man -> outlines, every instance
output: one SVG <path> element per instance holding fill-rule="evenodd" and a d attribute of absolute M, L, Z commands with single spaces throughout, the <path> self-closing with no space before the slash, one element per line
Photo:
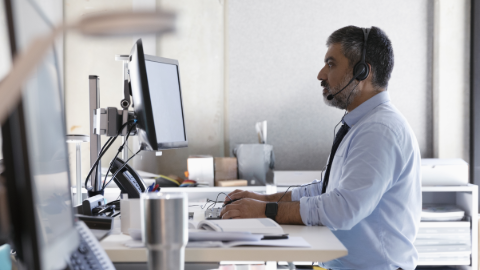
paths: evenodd
<path fill-rule="evenodd" d="M 418 255 L 413 245 L 419 223 L 422 203 L 420 176 L 420 154 L 417 141 L 408 123 L 398 110 L 391 103 L 387 89 L 394 63 L 393 52 L 390 40 L 382 30 L 376 27 L 366 29 L 350 26 L 340 29 L 331 34 L 327 41 L 328 50 L 325 56 L 325 65 L 320 71 L 317 77 L 323 87 L 323 94 L 326 104 L 346 111 L 346 115 L 341 119 L 342 125 L 337 134 L 322 182 L 317 181 L 285 193 L 266 195 L 245 191 L 237 190 L 228 195 L 232 200 L 241 199 L 229 204 L 222 210 L 222 218 L 256 218 L 268 216 L 283 224 L 304 224 L 310 226 L 327 226 L 345 246 L 349 252 L 347 256 L 321 264 L 326 269 L 415 269 Z"/>

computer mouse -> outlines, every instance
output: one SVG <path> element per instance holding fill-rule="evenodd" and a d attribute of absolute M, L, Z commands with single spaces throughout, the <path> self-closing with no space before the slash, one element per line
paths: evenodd
<path fill-rule="evenodd" d="M 222 206 L 225 206 L 236 201 L 241 200 L 241 199 L 242 198 L 238 199 L 231 200 L 223 204 L 225 205 Z"/>

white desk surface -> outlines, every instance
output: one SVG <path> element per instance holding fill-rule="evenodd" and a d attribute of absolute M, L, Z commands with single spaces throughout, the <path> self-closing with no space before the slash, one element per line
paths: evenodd
<path fill-rule="evenodd" d="M 324 262 L 347 255 L 348 253 L 346 249 L 342 244 L 327 227 L 319 226 L 282 225 L 285 232 L 292 236 L 301 236 L 312 246 L 308 248 L 282 247 L 246 247 L 220 248 L 186 248 L 185 257 L 185 262 L 209 262 L 232 261 L 307 261 Z M 119 227 L 120 219 L 115 219 L 115 228 L 112 233 L 100 242 L 100 243 L 113 263 L 125 262 L 147 262 L 147 250 L 144 248 L 129 248 L 124 245 L 126 241 L 131 240 L 131 236 L 120 233 Z M 194 218 L 198 221 L 204 218 L 203 211 L 198 207 L 189 207 L 189 211 L 194 211 Z"/>
<path fill-rule="evenodd" d="M 292 225 L 282 225 L 284 231 L 292 236 L 301 236 L 312 246 L 309 248 L 249 247 L 219 248 L 186 248 L 185 257 L 185 262 L 208 262 L 231 261 L 315 261 L 324 262 L 347 255 L 347 250 L 328 228 L 324 227 L 312 227 Z M 110 235 L 100 242 L 112 262 L 147 262 L 147 252 L 145 248 L 129 248 L 124 245 L 125 241 L 132 240 L 130 236 L 122 234 Z"/>

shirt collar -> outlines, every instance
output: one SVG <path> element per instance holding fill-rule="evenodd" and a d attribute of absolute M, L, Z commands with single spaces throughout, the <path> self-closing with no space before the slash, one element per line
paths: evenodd
<path fill-rule="evenodd" d="M 378 106 L 382 104 L 390 101 L 389 93 L 386 91 L 382 91 L 361 104 L 356 108 L 344 116 L 346 117 L 343 118 L 343 122 L 347 124 L 350 128 L 351 127 L 356 124 L 359 120 L 369 112 Z"/>

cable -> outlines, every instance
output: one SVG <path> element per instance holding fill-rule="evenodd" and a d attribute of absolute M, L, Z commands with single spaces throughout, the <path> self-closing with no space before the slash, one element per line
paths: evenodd
<path fill-rule="evenodd" d="M 105 187 L 105 182 L 106 184 L 108 174 L 112 168 L 113 165 L 115 160 L 116 160 L 118 156 L 124 148 L 124 147 L 127 142 L 131 132 L 136 125 L 137 124 L 135 121 L 134 123 L 130 128 L 127 133 L 126 138 L 124 142 L 118 150 L 116 155 L 115 156 L 112 160 L 110 164 L 110 166 L 105 175 L 104 182 L 103 180 L 102 191 Z"/>
<path fill-rule="evenodd" d="M 87 190 L 92 190 L 93 186 L 89 187 L 88 186 L 88 180 L 92 173 L 95 168 L 96 168 L 98 172 L 98 163 L 109 148 L 117 138 L 121 132 L 121 131 L 125 126 L 131 122 L 137 123 L 136 122 L 138 121 L 136 119 L 130 120 L 123 124 L 122 125 L 119 129 L 116 136 L 115 137 L 111 137 L 104 145 L 101 150 L 96 161 L 95 162 L 92 166 L 85 180 L 85 184 L 84 185 Z M 95 176 L 95 181 L 97 180 Z M 96 186 L 96 181 L 95 184 Z"/>
<path fill-rule="evenodd" d="M 227 194 L 223 192 L 219 192 L 221 193 L 218 193 L 216 198 L 215 201 L 211 200 L 207 198 L 207 199 L 206 203 L 202 206 L 200 206 L 202 210 L 203 209 L 204 209 L 207 204 L 207 203 L 212 202 L 212 204 L 211 204 L 206 208 L 208 209 L 214 205 L 217 204 L 219 195 L 222 194 L 223 194 L 227 197 L 232 201 L 234 200 Z"/>
<path fill-rule="evenodd" d="M 121 132 L 121 130 L 131 122 L 133 121 L 135 123 L 138 121 L 135 119 L 133 120 L 127 121 L 126 123 L 122 124 L 122 125 L 117 132 L 117 134 L 115 137 L 111 137 L 104 145 L 101 150 L 99 154 L 99 159 L 98 157 L 94 165 L 95 166 L 97 171 L 102 168 L 98 168 L 101 158 L 106 152 L 114 142 L 117 138 Z M 95 176 L 95 187 L 97 184 L 97 179 Z M 93 166 L 91 170 L 89 173 L 89 175 L 90 175 L 93 170 Z M 88 175 L 86 181 L 87 183 L 88 179 L 89 176 Z"/>
<path fill-rule="evenodd" d="M 126 161 L 124 163 L 113 175 L 106 185 L 104 186 L 102 190 L 106 188 L 107 185 L 108 187 L 108 185 L 125 166 L 129 164 L 127 163 L 141 151 L 143 150 L 143 147 L 141 147 L 137 152 Z"/>
<path fill-rule="evenodd" d="M 88 187 L 88 181 L 94 169 L 97 169 L 98 172 L 98 164 L 100 159 L 101 159 L 105 152 L 106 152 L 116 139 L 118 137 L 111 137 L 111 141 L 110 139 L 104 144 L 104 148 L 103 146 L 102 149 L 99 153 L 99 155 L 96 161 L 91 168 L 85 180 L 85 187 L 87 190 L 91 190 L 93 186 L 92 187 Z M 95 176 L 95 181 L 94 185 L 96 185 L 96 178 Z"/>

